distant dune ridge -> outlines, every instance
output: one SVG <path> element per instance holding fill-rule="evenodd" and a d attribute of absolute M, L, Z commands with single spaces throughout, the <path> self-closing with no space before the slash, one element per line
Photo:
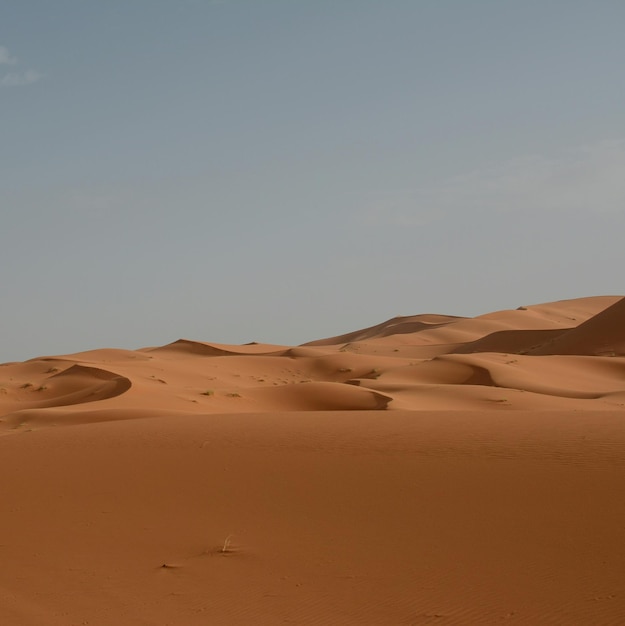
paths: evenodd
<path fill-rule="evenodd" d="M 365 329 L 296 346 L 260 344 L 230 345 L 185 339 L 137 350 L 101 349 L 0 365 L 0 471 L 3 478 L 0 519 L 0 623 L 14 626 L 208 624 L 623 624 L 625 613 L 625 498 L 625 297 L 598 296 L 521 307 L 471 318 L 431 314 L 398 317 Z"/>
<path fill-rule="evenodd" d="M 428 314 L 396 318 L 369 328 L 297 347 L 256 344 L 234 346 L 181 339 L 165 346 L 134 351 L 104 349 L 63 356 L 41 358 L 2 366 L 0 406 L 6 428 L 21 424 L 72 421 L 79 412 L 88 422 L 91 411 L 106 411 L 112 420 L 136 411 L 164 410 L 189 414 L 319 410 L 444 409 L 467 407 L 483 409 L 587 408 L 612 409 L 625 406 L 625 322 L 625 297 L 580 298 L 468 318 Z"/>

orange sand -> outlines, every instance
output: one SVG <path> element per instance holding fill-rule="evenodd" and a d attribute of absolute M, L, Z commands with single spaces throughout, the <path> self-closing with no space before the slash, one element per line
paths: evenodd
<path fill-rule="evenodd" d="M 388 624 L 625 624 L 625 427 L 625 298 L 595 297 L 532 306 L 470 318 L 430 315 L 397 318 L 364 330 L 296 347 L 254 344 L 237 346 L 181 340 L 165 346 L 138 350 L 105 349 L 0 365 L 0 471 L 3 478 L 0 519 L 0 625 Z"/>

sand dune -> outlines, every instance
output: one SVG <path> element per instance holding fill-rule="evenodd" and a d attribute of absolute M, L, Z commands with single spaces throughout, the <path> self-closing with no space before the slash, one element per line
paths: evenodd
<path fill-rule="evenodd" d="M 272 346 L 254 343 L 236 346 L 179 339 L 172 343 L 162 347 L 148 348 L 143 349 L 144 352 L 161 354 L 169 352 L 176 354 L 194 354 L 202 356 L 211 356 L 248 355 L 274 355 L 278 356 L 284 353 L 287 348 L 280 346 Z"/>
<path fill-rule="evenodd" d="M 625 351 L 625 299 L 601 296 L 526 307 L 469 318 L 429 315 L 398 318 L 357 332 L 296 347 L 261 344 L 235 346 L 181 339 L 167 345 L 133 351 L 105 349 L 5 365 L 1 370 L 0 412 L 12 415 L 4 424 L 26 419 L 24 412 L 65 406 L 68 413 L 86 413 L 82 405 L 96 403 L 86 411 L 105 410 L 114 421 L 118 411 L 166 410 L 183 413 L 266 412 L 280 410 L 444 409 L 465 402 L 481 409 L 501 408 L 499 402 L 510 408 L 559 408 L 558 399 L 578 400 L 566 407 L 608 409 L 619 408 L 625 387 L 622 374 Z"/>
<path fill-rule="evenodd" d="M 471 318 L 429 314 L 395 318 L 365 329 L 297 346 L 262 344 L 231 345 L 184 339 L 138 350 L 100 349 L 0 365 L 0 468 L 3 478 L 0 523 L 0 623 L 13 625 L 118 624 L 164 625 L 169 624 L 622 624 L 625 613 L 625 532 L 622 487 L 625 476 L 625 297 L 605 296 L 527 306 Z"/>
<path fill-rule="evenodd" d="M 426 314 L 411 316 L 393 318 L 380 324 L 357 331 L 335 337 L 319 340 L 309 342 L 304 345 L 315 346 L 334 345 L 362 341 L 368 339 L 408 333 L 414 333 L 446 325 L 464 318 L 453 316 Z"/>
<path fill-rule="evenodd" d="M 530 352 L 535 355 L 557 354 L 625 356 L 625 299 L 621 299 L 599 313 L 588 319 L 574 328 L 546 342 Z"/>

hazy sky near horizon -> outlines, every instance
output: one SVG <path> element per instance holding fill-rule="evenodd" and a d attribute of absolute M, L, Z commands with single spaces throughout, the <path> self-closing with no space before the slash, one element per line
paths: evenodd
<path fill-rule="evenodd" d="M 0 2 L 0 124 L 2 336 L 0 362 L 102 347 L 138 348 L 186 337 L 203 341 L 297 343 L 354 330 L 394 316 L 429 312 L 472 315 L 539 302 L 592 295 L 623 293 L 625 213 L 625 3 L 621 0 L 197 0 L 26 0 Z"/>

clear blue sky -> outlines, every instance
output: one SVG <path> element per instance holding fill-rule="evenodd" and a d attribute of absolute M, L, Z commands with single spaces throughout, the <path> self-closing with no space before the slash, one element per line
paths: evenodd
<path fill-rule="evenodd" d="M 470 315 L 544 301 L 589 295 L 622 293 L 625 262 L 625 3 L 621 0 L 107 0 L 3 1 L 0 22 L 0 283 L 2 291 L 0 362 L 99 347 L 138 347 L 165 343 L 180 337 L 209 341 L 299 343 L 377 323 L 392 316 L 431 312 Z"/>

